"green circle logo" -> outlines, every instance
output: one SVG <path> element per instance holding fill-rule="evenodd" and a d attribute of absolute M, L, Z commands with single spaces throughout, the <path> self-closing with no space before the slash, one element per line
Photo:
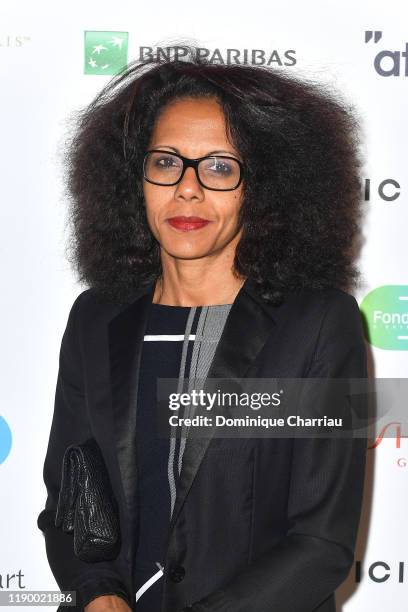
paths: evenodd
<path fill-rule="evenodd" d="M 363 300 L 360 307 L 363 315 L 366 338 L 373 346 L 386 350 L 408 350 L 408 286 L 404 285 L 386 285 L 377 288 L 370 292 Z"/>

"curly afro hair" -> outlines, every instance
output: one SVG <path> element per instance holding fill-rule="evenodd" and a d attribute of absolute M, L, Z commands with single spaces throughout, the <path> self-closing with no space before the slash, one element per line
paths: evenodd
<path fill-rule="evenodd" d="M 237 147 L 245 164 L 244 194 L 239 216 L 243 232 L 235 254 L 234 273 L 253 279 L 263 299 L 273 304 L 281 303 L 286 293 L 307 287 L 319 289 L 336 287 L 347 291 L 356 285 L 359 278 L 353 247 L 358 232 L 361 209 L 361 186 L 360 131 L 355 109 L 326 87 L 270 68 L 257 66 L 212 64 L 199 57 L 195 46 L 187 46 L 188 54 L 182 59 L 136 62 L 110 80 L 89 106 L 79 112 L 66 152 L 66 184 L 70 203 L 69 220 L 72 229 L 67 254 L 80 279 L 110 301 L 129 304 L 140 285 L 151 282 L 161 275 L 160 247 L 148 227 L 143 192 L 143 160 L 157 115 L 170 101 L 187 97 L 209 97 L 218 101 L 224 112 L 229 140 Z"/>

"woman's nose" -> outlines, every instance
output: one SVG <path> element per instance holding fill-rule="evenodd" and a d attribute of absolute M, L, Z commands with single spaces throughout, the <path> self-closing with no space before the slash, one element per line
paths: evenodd
<path fill-rule="evenodd" d="M 189 166 L 186 170 L 181 181 L 176 185 L 176 195 L 180 195 L 183 197 L 191 197 L 195 196 L 200 198 L 204 195 L 203 188 L 200 184 L 196 175 L 195 169 Z"/>

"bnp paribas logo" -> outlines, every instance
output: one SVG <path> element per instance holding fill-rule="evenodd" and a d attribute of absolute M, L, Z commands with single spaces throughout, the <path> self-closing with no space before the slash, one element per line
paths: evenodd
<path fill-rule="evenodd" d="M 85 74 L 101 75 L 114 75 L 119 73 L 127 66 L 128 56 L 128 32 L 85 31 L 84 50 L 84 70 Z"/>
<path fill-rule="evenodd" d="M 376 288 L 367 295 L 362 302 L 360 307 L 364 317 L 365 329 L 367 339 L 373 346 L 387 350 L 408 350 L 408 285 L 387 285 Z"/>

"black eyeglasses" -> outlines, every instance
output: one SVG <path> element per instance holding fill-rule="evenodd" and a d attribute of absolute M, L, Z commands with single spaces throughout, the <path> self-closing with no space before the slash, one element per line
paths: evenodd
<path fill-rule="evenodd" d="M 198 181 L 202 187 L 210 190 L 221 191 L 228 191 L 237 189 L 243 179 L 244 168 L 242 162 L 233 157 L 227 156 L 212 155 L 194 159 L 190 159 L 172 152 L 160 150 L 148 150 L 145 155 L 143 165 L 143 175 L 146 181 L 156 185 L 167 186 L 173 186 L 181 181 L 187 168 L 193 166 Z"/>

